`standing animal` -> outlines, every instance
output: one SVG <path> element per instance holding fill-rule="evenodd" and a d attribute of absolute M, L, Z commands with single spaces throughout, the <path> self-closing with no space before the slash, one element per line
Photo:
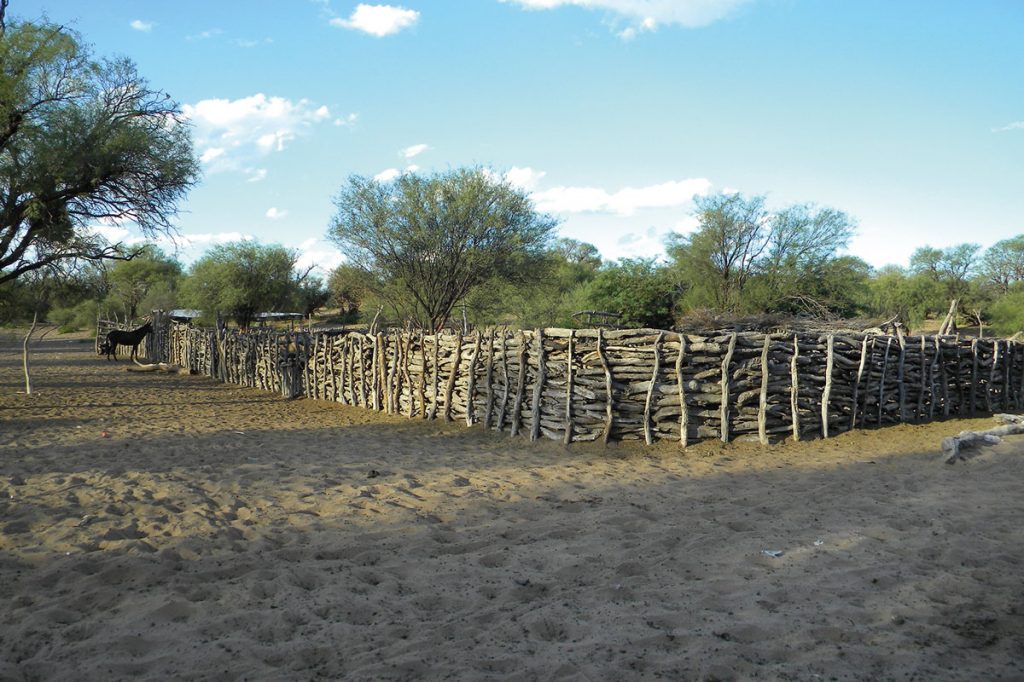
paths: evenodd
<path fill-rule="evenodd" d="M 113 330 L 108 333 L 106 339 L 106 349 L 108 362 L 111 358 L 117 360 L 117 350 L 118 346 L 131 346 L 130 359 L 134 361 L 136 358 L 138 346 L 141 343 L 145 336 L 153 331 L 152 323 L 148 322 L 140 327 L 131 331 Z"/>

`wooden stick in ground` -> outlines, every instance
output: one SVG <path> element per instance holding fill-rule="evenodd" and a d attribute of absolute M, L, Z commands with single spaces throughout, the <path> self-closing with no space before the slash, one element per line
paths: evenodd
<path fill-rule="evenodd" d="M 993 340 L 993 348 L 991 358 L 991 364 L 988 381 L 986 385 L 985 395 L 986 405 L 987 412 L 994 412 L 993 392 L 996 378 L 996 370 L 999 359 L 1000 340 Z"/>
<path fill-rule="evenodd" d="M 793 339 L 793 354 L 791 360 L 791 387 L 790 391 L 791 403 L 792 440 L 796 441 L 800 440 L 799 394 L 799 382 L 798 369 L 799 349 L 798 336 L 794 334 Z"/>
<path fill-rule="evenodd" d="M 504 427 L 506 413 L 511 390 L 507 351 L 507 331 L 502 329 L 500 349 L 502 362 L 502 375 L 503 389 L 500 407 L 495 430 L 502 431 Z"/>
<path fill-rule="evenodd" d="M 824 439 L 829 437 L 829 404 L 831 393 L 834 363 L 834 335 L 828 335 L 827 340 L 827 352 L 825 376 L 825 383 L 822 395 L 821 402 L 822 435 Z"/>
<path fill-rule="evenodd" d="M 768 445 L 767 422 L 768 388 L 769 380 L 769 352 L 771 340 L 771 335 L 766 333 L 764 337 L 762 351 L 760 359 L 761 379 L 759 398 L 758 417 L 758 432 L 759 442 L 763 445 Z"/>
<path fill-rule="evenodd" d="M 474 422 L 474 400 L 476 385 L 476 370 L 482 342 L 481 332 L 478 329 L 475 333 L 474 344 L 469 364 L 469 368 L 466 404 L 466 422 L 467 426 L 472 426 Z"/>
<path fill-rule="evenodd" d="M 452 401 L 459 368 L 461 362 L 462 340 L 462 333 L 458 332 L 456 336 L 451 371 L 448 380 L 445 393 L 445 399 L 444 420 L 448 422 L 452 421 Z"/>
<path fill-rule="evenodd" d="M 878 413 L 878 425 L 881 426 L 882 422 L 884 399 L 885 382 L 887 370 L 887 365 L 892 343 L 892 336 L 887 339 L 886 347 L 882 362 L 879 386 Z"/>
<path fill-rule="evenodd" d="M 681 447 L 685 449 L 688 444 L 688 414 L 686 402 L 685 388 L 682 369 L 686 351 L 686 337 L 682 334 L 679 335 L 680 346 L 675 365 L 675 376 L 677 384 L 680 412 L 680 420 L 679 424 L 680 432 L 680 441 Z"/>
<path fill-rule="evenodd" d="M 544 340 L 544 333 L 543 329 L 535 329 L 535 338 L 537 346 L 537 378 L 534 386 L 531 418 L 531 429 L 529 437 L 531 441 L 537 441 L 540 433 L 540 424 L 542 397 L 542 393 L 546 379 L 546 366 Z"/>
<path fill-rule="evenodd" d="M 856 426 L 857 408 L 858 394 L 864 370 L 867 350 L 868 336 L 865 335 L 862 341 L 859 363 L 855 381 L 853 388 L 851 407 L 851 415 L 848 429 L 853 430 Z"/>
<path fill-rule="evenodd" d="M 575 330 L 571 330 L 568 339 L 567 356 L 566 395 L 563 444 L 568 445 L 572 442 L 573 436 L 573 426 L 572 399 L 574 388 L 573 359 L 574 353 L 574 348 Z"/>
<path fill-rule="evenodd" d="M 527 367 L 527 354 L 528 352 L 525 334 L 521 332 L 518 336 L 519 346 L 518 358 L 519 362 L 516 391 L 511 419 L 510 434 L 512 437 L 518 435 L 521 425 L 522 419 L 522 405 L 524 397 L 524 393 Z"/>
<path fill-rule="evenodd" d="M 609 442 L 614 421 L 613 379 L 611 369 L 608 361 L 603 334 L 603 330 L 598 329 L 597 346 L 597 350 L 600 362 L 604 373 L 606 393 L 606 416 L 602 439 L 605 444 Z"/>
<path fill-rule="evenodd" d="M 493 386 L 494 364 L 494 328 L 488 330 L 487 358 L 485 371 L 486 397 L 485 409 L 483 425 L 485 429 L 490 429 L 495 396 Z"/>
<path fill-rule="evenodd" d="M 651 409 L 654 392 L 657 384 L 658 375 L 660 370 L 660 349 L 664 333 L 660 332 L 654 343 L 653 350 L 653 369 L 651 378 L 646 397 L 644 411 L 644 435 L 646 444 L 649 445 L 653 444 L 653 431 L 651 423 Z"/>
<path fill-rule="evenodd" d="M 439 350 L 440 336 L 438 332 L 434 332 L 433 336 L 432 355 L 432 361 L 433 371 L 432 376 L 431 405 L 429 411 L 428 419 L 435 420 L 437 411 L 439 399 Z"/>
<path fill-rule="evenodd" d="M 721 433 L 721 439 L 723 443 L 728 443 L 730 435 L 729 426 L 730 413 L 729 406 L 730 381 L 731 383 L 730 368 L 731 361 L 735 350 L 737 339 L 737 333 L 734 332 L 730 337 L 726 354 L 721 365 L 721 403 L 720 407 Z"/>

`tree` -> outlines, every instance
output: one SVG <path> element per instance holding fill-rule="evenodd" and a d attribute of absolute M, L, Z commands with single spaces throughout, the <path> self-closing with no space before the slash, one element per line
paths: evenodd
<path fill-rule="evenodd" d="M 121 244 L 111 244 L 86 228 L 102 221 L 136 224 L 146 236 L 174 233 L 173 221 L 179 202 L 198 179 L 198 165 L 193 155 L 188 126 L 177 104 L 164 93 L 150 88 L 129 59 L 94 60 L 79 36 L 65 28 L 47 23 L 5 22 L 6 1 L 0 5 L 0 284 L 34 270 L 64 261 L 130 258 L 135 255 Z"/>
<path fill-rule="evenodd" d="M 495 280 L 521 282 L 529 280 L 530 263 L 542 257 L 556 223 L 552 218 L 536 213 L 526 193 L 490 176 L 481 169 L 460 169 L 427 176 L 406 173 L 387 183 L 352 175 L 334 200 L 338 210 L 327 235 L 352 262 L 367 270 L 378 284 L 378 294 L 395 297 L 386 290 L 399 291 L 408 299 L 409 315 L 424 328 L 439 329 L 450 316 L 455 305 L 477 287 Z"/>
<path fill-rule="evenodd" d="M 1024 234 L 998 242 L 988 249 L 982 259 L 981 271 L 983 275 L 991 284 L 995 285 L 1002 294 L 1006 294 L 1015 283 L 1024 282 Z"/>
<path fill-rule="evenodd" d="M 939 250 L 928 246 L 917 249 L 911 256 L 910 267 L 913 273 L 929 276 L 944 287 L 947 299 L 962 297 L 968 291 L 970 278 L 974 273 L 978 260 L 979 245 L 965 243 Z"/>
<path fill-rule="evenodd" d="M 277 245 L 266 246 L 247 241 L 214 246 L 201 258 L 195 262 L 182 286 L 182 298 L 187 304 L 210 313 L 218 311 L 231 317 L 243 328 L 247 328 L 260 312 L 283 311 L 299 305 L 300 287 L 306 276 L 296 275 L 294 268 L 297 256 L 294 252 Z"/>
<path fill-rule="evenodd" d="M 329 294 L 328 302 L 339 309 L 341 315 L 353 319 L 357 316 L 374 285 L 368 273 L 363 269 L 348 263 L 343 263 L 334 269 L 329 276 L 327 285 Z"/>
<path fill-rule="evenodd" d="M 668 329 L 674 324 L 673 309 L 676 297 L 676 290 L 667 268 L 657 265 L 654 259 L 621 259 L 616 263 L 604 265 L 588 286 L 589 299 L 595 308 L 621 314 L 620 324 L 624 326 L 637 326 Z"/>
<path fill-rule="evenodd" d="M 116 263 L 110 270 L 108 277 L 111 288 L 110 299 L 118 303 L 129 320 L 138 317 L 139 306 L 152 294 L 159 290 L 173 292 L 176 288 L 182 271 L 181 266 L 176 260 L 169 258 L 155 245 L 144 245 L 133 259 Z"/>
<path fill-rule="evenodd" d="M 668 246 L 669 254 L 697 281 L 707 288 L 715 307 L 724 310 L 735 310 L 748 279 L 752 276 L 759 259 L 770 243 L 770 215 L 766 209 L 764 196 L 756 196 L 748 199 L 737 193 L 721 194 L 695 197 L 696 215 L 699 225 L 697 231 L 688 237 L 670 235 Z"/>

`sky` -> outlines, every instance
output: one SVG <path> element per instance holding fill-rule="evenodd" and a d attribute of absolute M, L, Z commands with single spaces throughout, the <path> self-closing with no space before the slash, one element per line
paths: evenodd
<path fill-rule="evenodd" d="M 906 265 L 915 248 L 973 242 L 985 247 L 1024 231 L 1024 1 L 1012 0 L 399 0 L 392 4 L 323 0 L 88 0 L 11 0 L 8 17 L 31 20 L 44 17 L 77 30 L 100 56 L 128 56 L 152 87 L 168 93 L 189 117 L 204 176 L 180 208 L 178 255 L 187 265 L 213 244 L 248 238 L 296 249 L 302 265 L 316 265 L 325 273 L 345 259 L 326 238 L 335 210 L 333 199 L 352 174 L 387 179 L 404 172 L 432 173 L 467 166 L 487 167 L 530 193 L 537 209 L 559 218 L 558 235 L 595 244 L 606 259 L 663 256 L 666 235 L 694 231 L 693 196 L 722 191 L 765 196 L 771 209 L 806 202 L 843 210 L 858 223 L 847 252 L 877 266 Z M 131 226 L 100 226 L 111 238 L 133 240 Z"/>

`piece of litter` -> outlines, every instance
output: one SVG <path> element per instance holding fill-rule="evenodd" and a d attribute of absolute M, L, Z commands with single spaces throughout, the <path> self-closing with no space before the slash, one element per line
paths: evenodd
<path fill-rule="evenodd" d="M 245 432 L 243 431 L 234 431 L 235 434 L 241 435 L 245 435 Z"/>
<path fill-rule="evenodd" d="M 762 550 L 762 554 L 774 558 L 778 558 L 784 555 L 784 551 L 780 550 L 773 550 L 765 549 L 767 550 Z"/>
<path fill-rule="evenodd" d="M 813 542 L 814 546 L 819 547 L 823 545 L 824 543 L 824 541 L 820 539 Z"/>

